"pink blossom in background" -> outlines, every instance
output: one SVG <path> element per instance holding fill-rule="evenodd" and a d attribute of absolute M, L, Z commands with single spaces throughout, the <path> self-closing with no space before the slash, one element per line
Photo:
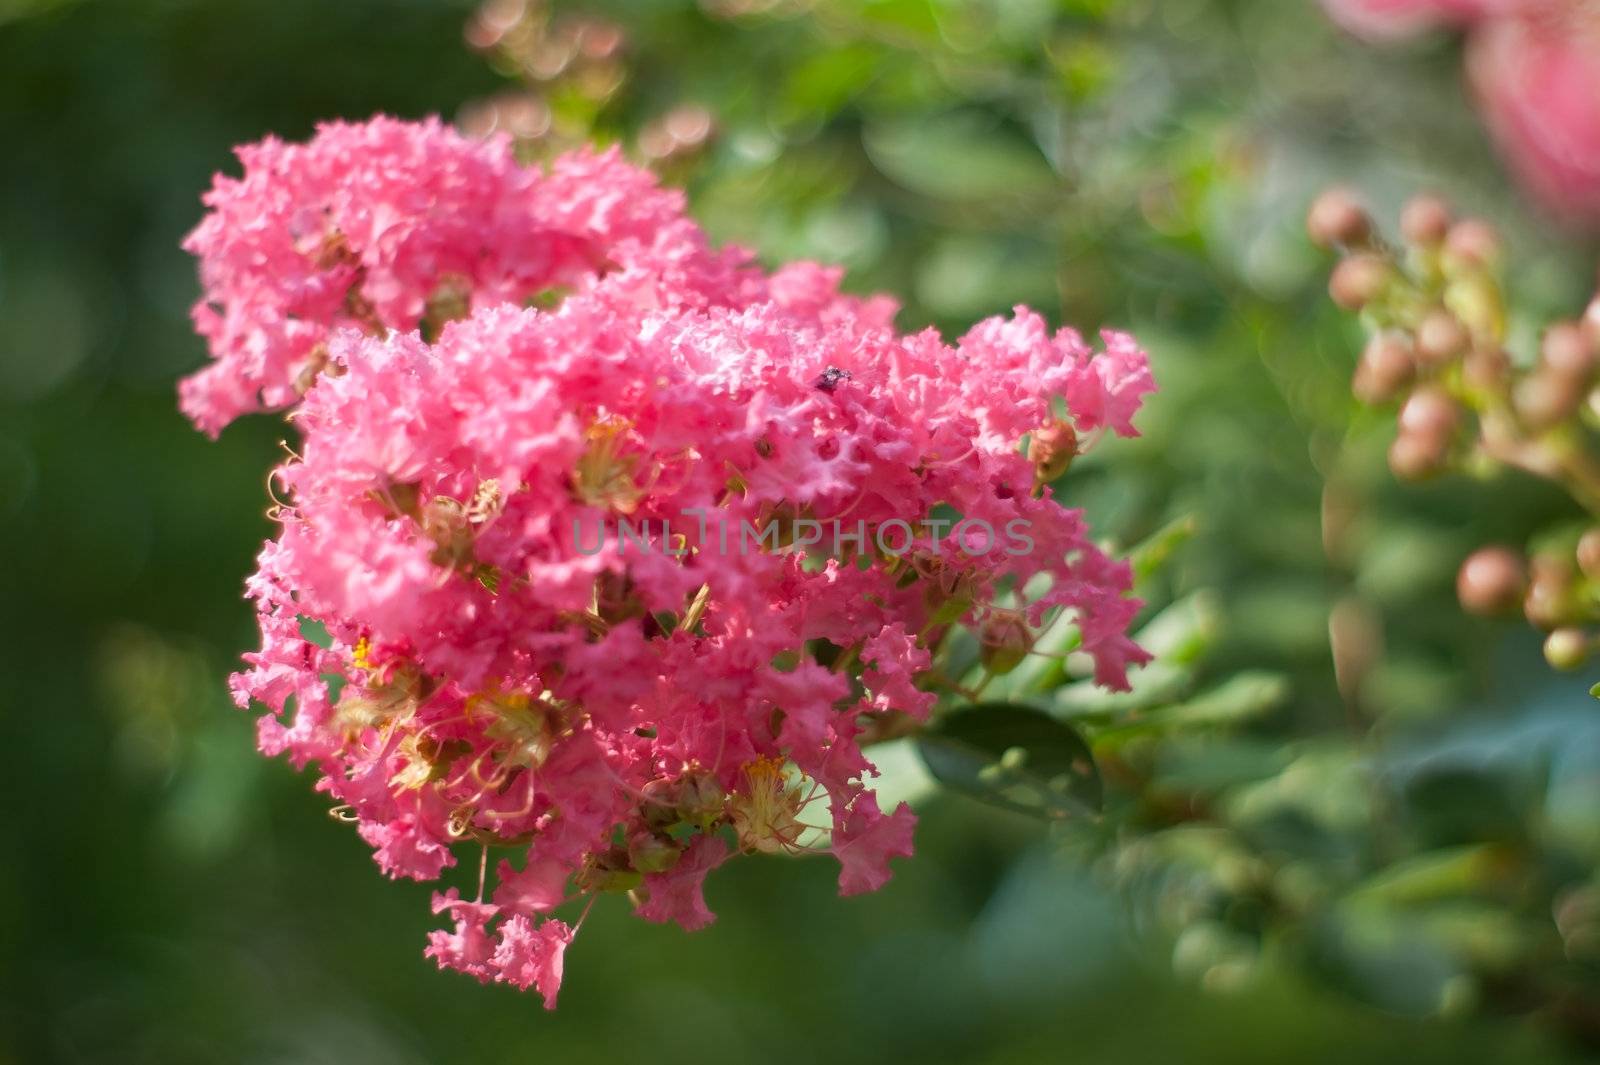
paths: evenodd
<path fill-rule="evenodd" d="M 1588 3 L 1521 18 L 1487 22 L 1471 36 L 1468 66 L 1484 113 L 1512 169 L 1543 201 L 1566 214 L 1600 220 L 1600 4 Z"/>
<path fill-rule="evenodd" d="M 1528 0 L 1324 0 L 1325 5 L 1336 20 L 1353 32 L 1374 38 L 1403 36 L 1441 24 L 1463 24 L 1492 13 L 1503 13 L 1525 5 Z"/>
<path fill-rule="evenodd" d="M 1353 31 L 1373 38 L 1396 37 L 1438 26 L 1461 27 L 1468 35 L 1468 70 L 1481 110 L 1512 170 L 1542 202 L 1566 216 L 1600 221 L 1600 4 L 1592 0 L 1323 0 L 1333 17 Z"/>

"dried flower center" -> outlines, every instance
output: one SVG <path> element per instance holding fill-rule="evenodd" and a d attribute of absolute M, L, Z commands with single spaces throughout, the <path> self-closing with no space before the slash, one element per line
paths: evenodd
<path fill-rule="evenodd" d="M 786 852 L 794 848 L 803 828 L 797 817 L 803 804 L 800 786 L 790 784 L 784 771 L 784 762 L 779 758 L 761 757 L 743 766 L 743 787 L 729 798 L 729 811 L 733 827 L 741 846 L 746 849 L 768 853 Z"/>

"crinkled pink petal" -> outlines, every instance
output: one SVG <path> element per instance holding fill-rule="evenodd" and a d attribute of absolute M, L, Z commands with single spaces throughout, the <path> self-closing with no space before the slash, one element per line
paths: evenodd
<path fill-rule="evenodd" d="M 574 936 L 575 930 L 559 920 L 549 919 L 534 925 L 530 919 L 517 913 L 505 919 L 499 927 L 500 938 L 490 962 L 495 978 L 523 989 L 534 987 L 542 998 L 546 1009 L 555 1009 L 564 971 L 564 955 Z"/>
<path fill-rule="evenodd" d="M 643 882 L 649 898 L 636 911 L 639 916 L 647 920 L 663 923 L 671 921 L 690 931 L 698 930 L 712 922 L 716 917 L 706 906 L 703 893 L 705 876 L 728 858 L 728 847 L 720 836 L 699 836 L 683 854 L 675 866 L 666 872 L 646 875 Z"/>
<path fill-rule="evenodd" d="M 876 891 L 891 878 L 889 860 L 895 857 L 910 857 L 912 853 L 912 836 L 916 819 L 909 806 L 902 803 L 890 814 L 882 814 L 872 793 L 859 795 L 842 815 L 837 816 L 833 837 L 833 853 L 840 863 L 839 892 L 846 896 Z"/>
<path fill-rule="evenodd" d="M 531 857 L 523 870 L 515 870 L 509 862 L 502 860 L 496 870 L 497 887 L 493 895 L 494 904 L 508 913 L 527 915 L 547 913 L 559 906 L 565 899 L 569 869 L 556 862 Z"/>

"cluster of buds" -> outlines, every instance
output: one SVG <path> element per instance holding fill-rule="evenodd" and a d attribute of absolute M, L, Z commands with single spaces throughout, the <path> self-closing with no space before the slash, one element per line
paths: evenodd
<path fill-rule="evenodd" d="M 1591 455 L 1588 421 L 1595 417 L 1600 368 L 1600 297 L 1593 302 L 1580 320 L 1555 322 L 1544 329 L 1537 352 L 1519 360 L 1507 347 L 1499 236 L 1487 221 L 1453 218 L 1449 206 L 1434 196 L 1418 196 L 1405 205 L 1400 221 L 1401 248 L 1386 246 L 1369 216 L 1348 190 L 1332 189 L 1315 200 L 1307 220 L 1313 241 L 1343 254 L 1330 279 L 1329 294 L 1339 306 L 1360 314 L 1370 336 L 1355 370 L 1351 388 L 1361 403 L 1396 406 L 1398 431 L 1389 451 L 1389 464 L 1396 477 L 1416 481 L 1453 468 L 1477 473 L 1508 465 L 1559 484 L 1592 513 L 1600 515 L 1600 466 Z M 1548 633 L 1545 655 L 1556 668 L 1575 668 L 1586 660 L 1595 642 L 1582 626 L 1600 620 L 1591 582 L 1600 577 L 1600 527 L 1558 547 L 1535 552 L 1530 559 L 1503 545 L 1486 547 L 1469 556 L 1458 573 L 1458 591 L 1463 607 L 1476 614 L 1524 612 L 1529 622 Z"/>
<path fill-rule="evenodd" d="M 1390 452 L 1390 466 L 1401 479 L 1420 480 L 1456 465 L 1469 469 L 1504 463 L 1571 486 L 1584 503 L 1600 503 L 1600 473 L 1587 458 L 1581 422 L 1600 370 L 1600 300 L 1593 304 L 1581 321 L 1555 323 L 1546 329 L 1536 358 L 1520 362 L 1508 351 L 1500 274 L 1501 242 L 1493 227 L 1480 219 L 1453 220 L 1446 204 L 1428 195 L 1409 201 L 1401 218 L 1402 248 L 1384 245 L 1371 220 L 1348 191 L 1336 189 L 1323 194 L 1312 206 L 1307 227 L 1315 242 L 1343 252 L 1330 280 L 1329 293 L 1340 307 L 1359 313 L 1370 334 L 1352 380 L 1357 399 L 1372 405 L 1399 404 L 1398 433 Z"/>
<path fill-rule="evenodd" d="M 1562 670 L 1577 669 L 1586 663 L 1600 644 L 1595 627 L 1600 624 L 1600 525 L 1586 530 L 1577 539 L 1544 546 L 1527 556 L 1508 546 L 1492 545 L 1481 548 L 1465 559 L 1457 575 L 1457 591 L 1464 610 L 1486 616 L 1524 615 L 1529 623 L 1546 633 L 1543 653 L 1552 667 Z"/>

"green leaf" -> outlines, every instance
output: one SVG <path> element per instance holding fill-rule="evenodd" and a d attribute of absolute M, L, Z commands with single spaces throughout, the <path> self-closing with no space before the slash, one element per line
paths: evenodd
<path fill-rule="evenodd" d="M 1329 740 L 1303 746 L 1284 770 L 1272 778 L 1234 790 L 1223 804 L 1224 819 L 1235 825 L 1252 826 L 1286 818 L 1301 818 L 1327 832 L 1349 834 L 1368 832 L 1373 820 L 1373 795 L 1369 771 L 1359 751 L 1346 740 Z"/>
<path fill-rule="evenodd" d="M 1346 897 L 1347 904 L 1397 906 L 1503 890 L 1518 873 L 1511 851 L 1489 844 L 1451 848 L 1410 857 L 1379 872 L 1356 886 Z"/>
<path fill-rule="evenodd" d="M 1151 785 L 1161 791 L 1214 795 L 1231 788 L 1260 783 L 1282 772 L 1293 757 L 1276 738 L 1197 733 L 1164 737 Z"/>
<path fill-rule="evenodd" d="M 1423 845 L 1446 846 L 1487 841 L 1518 842 L 1524 840 L 1538 816 L 1534 813 L 1544 800 L 1524 795 L 1515 778 L 1488 765 L 1426 764 L 1404 782 L 1401 794 L 1406 819 Z"/>
<path fill-rule="evenodd" d="M 1216 687 L 1184 701 L 1132 711 L 1108 726 L 1094 732 L 1097 742 L 1117 746 L 1132 740 L 1153 735 L 1166 736 L 1188 731 L 1229 730 L 1263 716 L 1283 703 L 1289 695 L 1288 680 L 1280 674 L 1262 671 L 1247 671 L 1236 675 Z"/>
<path fill-rule="evenodd" d="M 1059 688 L 1054 695 L 1054 711 L 1057 716 L 1069 719 L 1092 719 L 1103 723 L 1123 718 L 1181 697 L 1193 682 L 1193 671 L 1158 659 L 1129 673 L 1130 689 L 1124 692 L 1112 691 L 1098 686 L 1091 680 L 1078 681 Z"/>
<path fill-rule="evenodd" d="M 1189 726 L 1237 725 L 1264 715 L 1284 703 L 1290 692 L 1288 680 L 1282 674 L 1266 671 L 1246 671 L 1238 674 L 1214 688 L 1183 702 L 1157 710 L 1148 721 L 1161 727 Z"/>
<path fill-rule="evenodd" d="M 1088 816 L 1098 812 L 1103 802 L 1103 785 L 1088 744 L 1074 728 L 1035 709 L 1012 704 L 986 703 L 966 708 L 943 719 L 917 738 L 917 749 L 932 775 L 946 786 L 993 805 L 1048 819 Z"/>
<path fill-rule="evenodd" d="M 1198 519 L 1193 515 L 1185 515 L 1167 524 L 1128 552 L 1127 559 L 1133 569 L 1136 584 L 1142 584 L 1161 570 L 1180 546 L 1192 539 L 1198 528 Z"/>
<path fill-rule="evenodd" d="M 1062 183 L 1034 144 L 972 114 L 952 114 L 869 126 L 864 133 L 865 148 L 874 165 L 891 180 L 914 192 L 939 200 L 1007 201 L 1054 196 Z"/>
<path fill-rule="evenodd" d="M 1447 949 L 1421 935 L 1418 929 L 1402 921 L 1363 912 L 1358 915 L 1327 916 L 1313 921 L 1303 949 L 1311 971 L 1325 982 L 1361 1001 L 1392 1013 L 1415 1017 L 1438 1016 L 1457 1012 L 1472 999 L 1475 988 L 1469 974 Z"/>
<path fill-rule="evenodd" d="M 779 114 L 782 119 L 792 122 L 827 119 L 841 109 L 870 82 L 876 70 L 878 51 L 865 45 L 853 44 L 818 53 L 801 62 L 790 75 L 783 96 Z"/>
<path fill-rule="evenodd" d="M 1216 594 L 1210 591 L 1200 591 L 1172 603 L 1144 625 L 1135 635 L 1136 642 L 1160 660 L 1186 665 L 1199 661 L 1215 644 L 1221 629 L 1221 609 Z"/>

